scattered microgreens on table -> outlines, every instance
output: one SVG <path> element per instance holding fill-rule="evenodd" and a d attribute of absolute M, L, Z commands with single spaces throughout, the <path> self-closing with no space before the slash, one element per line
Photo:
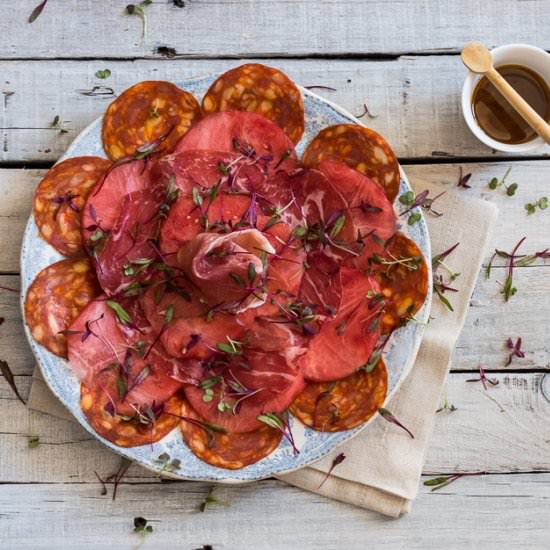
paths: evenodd
<path fill-rule="evenodd" d="M 55 115 L 55 116 L 51 123 L 50 124 L 50 128 L 54 129 L 59 131 L 60 134 L 68 133 L 69 130 L 65 127 L 65 122 L 61 120 L 59 115 Z"/>
<path fill-rule="evenodd" d="M 26 404 L 21 395 L 17 387 L 15 382 L 15 378 L 7 362 L 3 360 L 0 360 L 0 372 L 3 376 L 10 387 L 16 396 L 23 405 L 27 405 Z"/>
<path fill-rule="evenodd" d="M 508 185 L 506 183 L 507 178 L 511 171 L 511 167 L 509 167 L 501 179 L 494 177 L 488 182 L 488 186 L 490 190 L 495 190 L 500 187 L 504 187 L 505 191 L 506 191 L 506 195 L 511 196 L 515 194 L 518 187 L 518 184 L 514 182 Z"/>
<path fill-rule="evenodd" d="M 424 481 L 424 486 L 432 487 L 431 492 L 436 491 L 446 486 L 460 478 L 467 476 L 471 476 L 484 475 L 486 472 L 473 472 L 469 473 L 463 473 L 453 474 L 445 476 L 441 476 Z"/>
<path fill-rule="evenodd" d="M 463 170 L 461 165 L 459 168 L 459 175 L 458 179 L 457 186 L 466 189 L 470 189 L 471 185 L 468 183 L 472 176 L 472 173 L 468 173 L 464 175 L 463 174 Z"/>
<path fill-rule="evenodd" d="M 457 408 L 454 404 L 450 404 L 448 398 L 447 392 L 447 388 L 445 388 L 443 403 L 435 412 L 437 414 L 442 412 L 446 412 L 450 413 L 454 412 L 458 409 Z"/>
<path fill-rule="evenodd" d="M 378 411 L 383 418 L 390 423 L 395 424 L 406 432 L 413 440 L 414 438 L 413 433 L 398 420 L 388 409 L 384 408 L 379 408 Z"/>
<path fill-rule="evenodd" d="M 408 225 L 414 225 L 421 219 L 421 215 L 417 208 L 422 208 L 426 211 L 437 217 L 444 215 L 433 208 L 433 203 L 445 193 L 444 191 L 432 198 L 429 197 L 429 190 L 426 190 L 416 195 L 415 195 L 413 191 L 408 191 L 399 197 L 399 202 L 407 208 L 400 213 L 400 217 L 409 214 L 407 221 Z"/>
<path fill-rule="evenodd" d="M 489 389 L 488 388 L 487 383 L 492 384 L 490 385 L 495 386 L 499 384 L 499 380 L 495 378 L 488 378 L 485 373 L 485 371 L 481 365 L 480 364 L 479 369 L 480 374 L 479 378 L 467 379 L 466 382 L 481 382 L 485 390 Z"/>
<path fill-rule="evenodd" d="M 514 357 L 521 358 L 525 358 L 525 352 L 521 349 L 522 343 L 522 337 L 517 337 L 515 344 L 512 338 L 508 338 L 506 341 L 506 346 L 509 351 L 509 355 L 508 356 L 505 365 L 506 367 L 511 364 Z"/>
<path fill-rule="evenodd" d="M 524 207 L 528 215 L 532 215 L 536 212 L 537 208 L 540 210 L 544 210 L 548 208 L 549 204 L 548 198 L 545 195 L 533 203 L 525 203 Z"/>
<path fill-rule="evenodd" d="M 518 254 L 518 250 L 526 239 L 524 236 L 515 246 L 510 253 L 502 250 L 496 249 L 485 267 L 485 275 L 488 280 L 490 277 L 493 263 L 497 256 L 508 260 L 507 273 L 506 279 L 502 282 L 497 281 L 501 288 L 500 292 L 503 296 L 506 303 L 517 293 L 517 289 L 513 284 L 513 275 L 515 267 L 525 267 L 533 264 L 538 259 L 546 260 L 550 258 L 550 252 L 548 248 L 531 254 Z"/>
<path fill-rule="evenodd" d="M 143 517 L 139 516 L 133 519 L 133 526 L 134 524 L 133 532 L 139 535 L 141 539 L 139 543 L 134 550 L 138 550 L 143 544 L 145 540 L 146 535 L 153 533 L 153 527 L 150 525 L 148 525 L 148 520 Z"/>
<path fill-rule="evenodd" d="M 106 79 L 111 76 L 111 70 L 107 68 L 108 69 L 98 70 L 95 73 L 95 77 L 99 79 Z"/>
<path fill-rule="evenodd" d="M 31 13 L 28 19 L 28 23 L 32 23 L 39 17 L 46 6 L 48 0 L 44 0 L 36 6 Z"/>
<path fill-rule="evenodd" d="M 155 461 L 161 468 L 158 474 L 162 474 L 164 472 L 172 473 L 178 470 L 181 466 L 181 459 L 172 459 L 168 453 L 161 453 Z"/>
<path fill-rule="evenodd" d="M 184 0 L 173 0 L 173 2 L 172 2 L 174 6 L 179 8 L 183 8 L 185 7 L 185 3 Z"/>
<path fill-rule="evenodd" d="M 318 489 L 320 489 L 328 479 L 330 476 L 335 467 L 336 467 L 340 464 L 346 459 L 346 455 L 342 452 L 337 455 L 333 460 L 331 465 L 329 469 L 326 473 L 321 482 L 317 488 Z"/>
<path fill-rule="evenodd" d="M 133 462 L 128 459 L 123 457 L 120 462 L 119 468 L 114 474 L 110 474 L 106 479 L 102 479 L 96 471 L 94 471 L 95 476 L 102 485 L 101 496 L 107 495 L 106 483 L 113 483 L 113 489 L 112 500 L 115 501 L 118 487 L 124 476 Z"/>
<path fill-rule="evenodd" d="M 450 286 L 450 283 L 456 280 L 460 275 L 460 273 L 455 272 L 445 263 L 445 259 L 453 252 L 460 243 L 457 242 L 451 247 L 445 251 L 432 257 L 433 285 L 433 290 L 445 307 L 450 311 L 454 311 L 451 303 L 445 295 L 445 292 L 458 292 L 458 289 Z M 441 267 L 446 270 L 447 275 L 446 279 L 439 271 L 440 266 Z"/>
<path fill-rule="evenodd" d="M 228 504 L 227 502 L 219 499 L 213 495 L 215 487 L 211 486 L 208 493 L 204 499 L 201 503 L 199 507 L 199 511 L 203 513 L 211 506 L 227 506 Z"/>
<path fill-rule="evenodd" d="M 40 439 L 39 436 L 28 436 L 28 441 L 27 445 L 29 449 L 33 449 L 38 447 L 40 443 Z"/>
<path fill-rule="evenodd" d="M 135 15 L 141 18 L 142 24 L 142 40 L 144 40 L 147 34 L 147 17 L 144 9 L 143 8 L 151 4 L 152 4 L 152 0 L 144 0 L 138 4 L 128 4 L 125 9 L 125 13 L 128 15 Z"/>
<path fill-rule="evenodd" d="M 363 103 L 363 111 L 360 115 L 355 115 L 358 119 L 362 118 L 366 115 L 369 119 L 373 119 L 378 118 L 379 115 L 375 115 L 371 113 L 366 103 Z"/>

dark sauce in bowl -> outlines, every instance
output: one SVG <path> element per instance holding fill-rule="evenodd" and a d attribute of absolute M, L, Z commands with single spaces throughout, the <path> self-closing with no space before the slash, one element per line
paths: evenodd
<path fill-rule="evenodd" d="M 507 144 L 516 144 L 525 143 L 535 138 L 537 134 L 509 104 L 500 93 L 484 76 L 477 84 L 472 97 L 472 106 L 475 119 L 483 131 L 494 140 Z M 545 80 L 537 73 L 531 69 L 524 66 L 511 64 L 496 67 L 498 71 L 505 79 L 532 107 L 544 120 L 550 121 L 550 89 Z"/>

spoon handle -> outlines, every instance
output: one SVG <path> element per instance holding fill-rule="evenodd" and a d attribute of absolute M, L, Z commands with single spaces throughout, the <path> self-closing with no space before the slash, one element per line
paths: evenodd
<path fill-rule="evenodd" d="M 493 66 L 486 74 L 486 75 L 491 82 L 516 111 L 546 142 L 550 144 L 550 126 L 525 100 L 498 72 Z"/>

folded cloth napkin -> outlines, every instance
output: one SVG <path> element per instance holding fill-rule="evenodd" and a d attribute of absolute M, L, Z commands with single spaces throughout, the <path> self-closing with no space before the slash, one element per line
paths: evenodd
<path fill-rule="evenodd" d="M 427 216 L 433 255 L 445 251 L 457 242 L 461 243 L 448 259 L 448 263 L 461 274 L 455 285 L 460 290 L 451 296 L 454 312 L 450 312 L 434 297 L 431 321 L 426 328 L 416 361 L 408 376 L 386 406 L 415 435 L 413 440 L 401 429 L 378 416 L 362 433 L 314 465 L 278 477 L 283 481 L 328 497 L 395 517 L 410 511 L 412 501 L 416 496 L 427 449 L 433 429 L 435 414 L 449 366 L 451 354 L 464 323 L 469 301 L 479 272 L 486 247 L 497 216 L 496 206 L 481 200 L 466 198 L 464 193 L 449 191 L 437 200 L 438 211 L 445 213 L 442 217 Z M 74 419 L 51 393 L 36 368 L 28 404 L 30 408 L 68 419 Z M 418 192 L 428 189 L 431 197 L 443 191 L 442 187 L 418 182 L 414 186 Z M 326 478 L 327 473 L 335 456 L 343 451 L 347 458 Z"/>

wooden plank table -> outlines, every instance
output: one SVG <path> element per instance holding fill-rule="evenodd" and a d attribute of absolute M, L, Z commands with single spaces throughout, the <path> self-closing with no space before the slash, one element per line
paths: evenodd
<path fill-rule="evenodd" d="M 412 181 L 443 183 L 454 193 L 460 167 L 471 174 L 472 190 L 459 191 L 497 203 L 501 213 L 491 246 L 509 250 L 524 235 L 527 253 L 550 247 L 550 209 L 527 217 L 523 204 L 549 194 L 550 165 L 545 148 L 528 157 L 508 157 L 485 148 L 468 131 L 460 115 L 459 96 L 465 72 L 458 58 L 459 49 L 468 39 L 483 39 L 489 46 L 522 41 L 550 50 L 550 3 L 544 0 L 428 1 L 401 0 L 244 1 L 187 0 L 183 9 L 166 0 L 156 0 L 145 8 L 149 29 L 142 40 L 140 19 L 123 15 L 126 1 L 51 0 L 32 26 L 25 21 L 39 0 L 0 1 L 4 16 L 0 20 L 0 286 L 18 287 L 20 241 L 36 183 L 82 128 L 103 112 L 111 96 L 81 94 L 97 85 L 110 86 L 116 94 L 139 79 L 181 79 L 224 70 L 247 59 L 260 58 L 283 69 L 300 84 L 331 86 L 337 91 L 320 93 L 357 114 L 365 102 L 376 117 L 366 122 L 389 138 Z M 490 280 L 480 276 L 453 360 L 445 395 L 458 410 L 438 414 L 425 468 L 425 475 L 484 470 L 487 476 L 463 478 L 435 494 L 423 486 L 410 514 L 397 521 L 295 489 L 273 479 L 247 486 L 215 488 L 215 495 L 228 505 L 197 512 L 211 486 L 193 482 L 163 482 L 138 466 L 131 466 L 115 502 L 101 493 L 94 471 L 104 476 L 117 470 L 119 459 L 74 424 L 26 410 L 14 397 L 4 379 L 0 379 L 0 549 L 62 549 L 135 548 L 141 541 L 132 531 L 132 519 L 139 515 L 154 521 L 154 532 L 144 541 L 143 548 L 191 549 L 330 548 L 548 548 L 550 544 L 550 379 L 544 377 L 550 368 L 550 263 L 516 269 L 515 280 L 519 292 L 505 305 L 497 284 L 505 270 L 500 261 Z M 23 396 L 29 392 L 34 361 L 24 337 L 17 294 L 0 291 L 0 357 L 9 362 Z M 519 188 L 514 198 L 487 188 L 487 181 L 509 169 Z M 505 339 L 523 337 L 526 357 L 505 368 Z M 486 392 L 480 385 L 464 383 L 482 363 L 500 383 Z M 58 114 L 69 132 L 63 134 L 49 125 Z M 95 71 L 108 67 L 113 73 L 107 81 L 97 81 Z M 158 52 L 159 45 L 175 48 L 177 56 L 168 58 Z M 27 448 L 30 434 L 41 437 L 38 448 Z"/>

